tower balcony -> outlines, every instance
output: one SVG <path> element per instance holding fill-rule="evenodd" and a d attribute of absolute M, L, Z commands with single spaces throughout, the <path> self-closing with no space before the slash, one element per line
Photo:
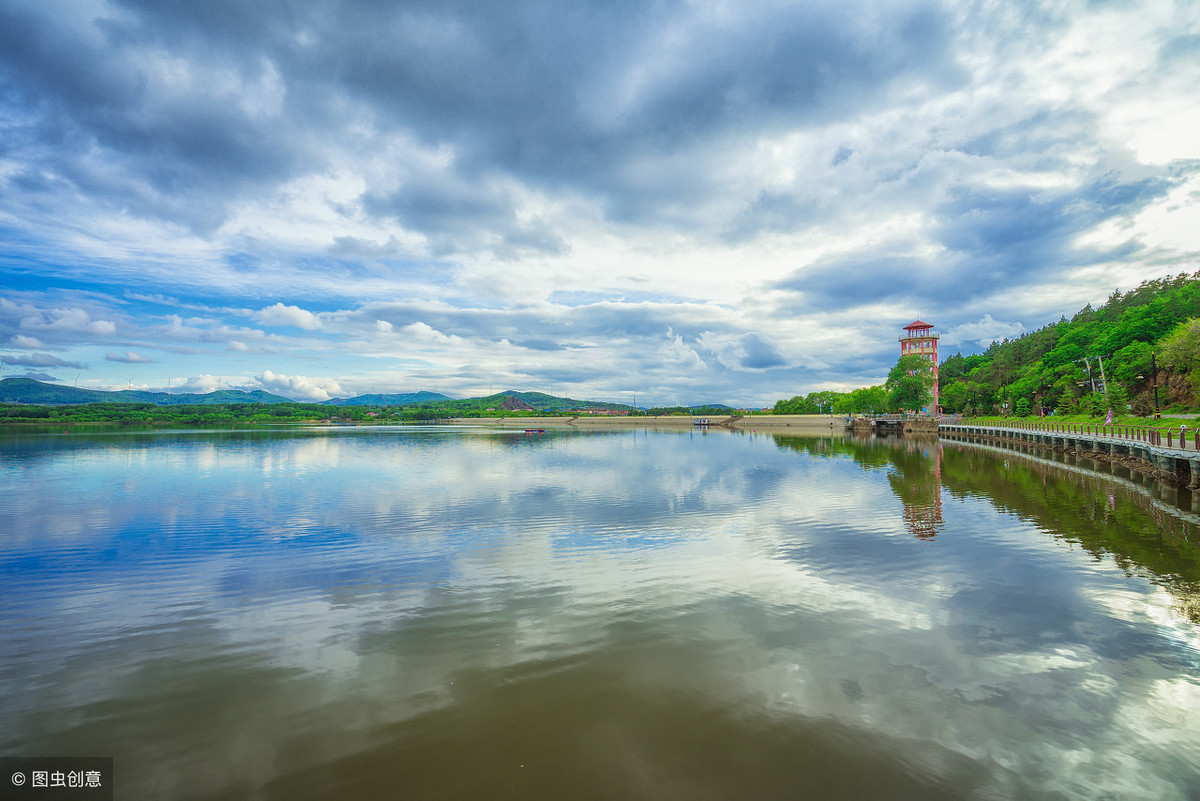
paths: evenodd
<path fill-rule="evenodd" d="M 920 339 L 936 340 L 940 339 L 940 334 L 930 329 L 929 331 L 908 333 L 897 338 L 899 342 L 903 342 L 913 340 L 922 340 Z"/>

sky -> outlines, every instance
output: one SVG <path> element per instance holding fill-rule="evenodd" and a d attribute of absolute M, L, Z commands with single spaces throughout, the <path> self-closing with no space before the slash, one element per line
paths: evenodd
<path fill-rule="evenodd" d="M 1148 279 L 1200 270 L 1200 3 L 1166 0 L 726 2 L 505 2 L 4 0 L 0 23 L 0 373 L 99 389 L 263 389 L 303 401 L 425 389 L 463 398 L 511 388 L 642 405 L 719 402 L 754 407 L 813 391 L 880 384 L 898 357 L 901 328 L 918 318 L 937 326 L 942 357 L 1031 331 Z"/>

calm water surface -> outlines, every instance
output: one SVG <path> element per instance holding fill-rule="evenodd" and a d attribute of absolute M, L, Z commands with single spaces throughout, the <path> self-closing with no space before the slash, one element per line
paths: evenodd
<path fill-rule="evenodd" d="M 1064 798 L 1185 799 L 1200 797 L 1200 553 L 1188 499 L 1158 497 L 1129 481 L 970 445 L 644 431 L 526 434 L 482 430 L 367 428 L 279 433 L 219 432 L 5 436 L 0 443 L 0 752 L 6 755 L 114 755 L 119 799 L 449 799 Z"/>

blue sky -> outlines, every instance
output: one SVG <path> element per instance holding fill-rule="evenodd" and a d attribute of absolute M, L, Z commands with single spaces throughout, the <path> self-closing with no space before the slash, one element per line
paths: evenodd
<path fill-rule="evenodd" d="M 944 354 L 976 351 L 1153 278 L 1200 270 L 1200 3 L 1183 2 L 601 2 L 136 2 L 9 0 L 0 6 L 0 359 L 4 376 L 25 375 L 95 388 L 265 389 L 299 399 L 436 389 L 458 397 L 511 388 L 643 404 L 716 401 L 753 406 L 823 388 L 847 389 L 880 382 L 898 355 L 899 328 L 918 317 L 938 325 Z"/>

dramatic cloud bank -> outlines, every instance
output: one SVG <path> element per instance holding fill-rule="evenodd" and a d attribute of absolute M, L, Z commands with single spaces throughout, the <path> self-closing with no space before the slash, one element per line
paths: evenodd
<path fill-rule="evenodd" d="M 713 401 L 762 405 L 803 391 L 878 383 L 896 357 L 899 328 L 917 317 L 939 325 L 946 348 L 968 352 L 1045 324 L 1144 279 L 1200 269 L 1200 6 L 1185 2 L 788 2 L 541 3 L 207 2 L 14 0 L 0 6 L 0 228 L 6 245 L 0 255 L 0 345 L 5 365 L 89 368 L 81 386 L 175 386 L 230 385 L 272 389 L 298 398 L 425 389 L 468 395 L 508 387 L 641 403 Z"/>

